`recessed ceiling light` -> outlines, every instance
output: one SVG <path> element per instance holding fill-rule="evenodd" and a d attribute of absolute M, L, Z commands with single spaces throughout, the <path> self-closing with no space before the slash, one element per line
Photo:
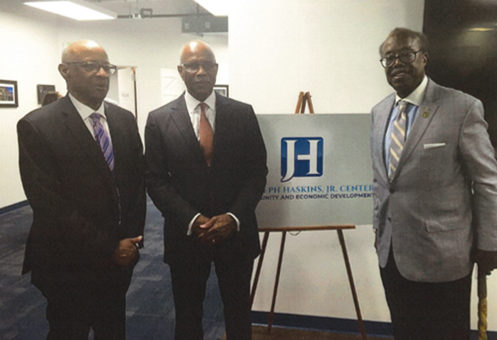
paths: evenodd
<path fill-rule="evenodd" d="M 195 0 L 195 3 L 196 2 L 204 8 L 211 13 L 216 16 L 228 16 L 231 3 L 230 1 L 234 1 L 232 0 Z"/>
<path fill-rule="evenodd" d="M 30 1 L 24 2 L 24 4 L 33 7 L 67 17 L 77 20 L 83 21 L 92 20 L 109 20 L 117 18 L 117 14 L 113 12 L 90 3 L 79 0 L 52 0 L 50 1 Z"/>

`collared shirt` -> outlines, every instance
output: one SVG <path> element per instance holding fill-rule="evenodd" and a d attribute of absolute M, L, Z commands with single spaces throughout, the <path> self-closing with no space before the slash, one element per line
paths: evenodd
<path fill-rule="evenodd" d="M 108 134 L 112 145 L 112 140 L 106 117 L 103 102 L 98 109 L 99 110 L 94 110 L 79 101 L 73 96 L 69 92 L 69 97 L 74 106 L 81 117 L 86 126 L 95 140 L 96 140 L 96 135 L 92 125 L 92 120 L 89 116 L 95 112 L 101 115 L 100 121 L 104 128 Z"/>
<path fill-rule="evenodd" d="M 197 139 L 199 139 L 199 128 L 200 116 L 201 110 L 199 105 L 201 102 L 196 99 L 187 91 L 185 94 L 185 100 L 187 108 Z M 208 104 L 208 108 L 206 110 L 206 116 L 212 128 L 213 132 L 215 132 L 216 98 L 214 90 L 211 94 L 203 103 Z"/>
<path fill-rule="evenodd" d="M 187 110 L 189 114 L 196 137 L 199 139 L 199 128 L 200 116 L 201 110 L 199 105 L 201 102 L 194 98 L 187 90 L 185 94 L 185 99 Z M 208 107 L 206 110 L 206 116 L 210 123 L 213 131 L 215 134 L 216 100 L 215 91 L 212 91 L 208 98 L 202 102 L 208 105 Z M 194 222 L 201 213 L 197 213 L 190 222 L 188 228 L 187 235 L 191 235 Z M 240 225 L 239 219 L 233 214 L 229 212 L 226 213 L 231 216 L 232 216 L 235 221 L 237 225 L 237 231 L 239 231 Z"/>
<path fill-rule="evenodd" d="M 398 105 L 401 100 L 406 101 L 408 104 L 406 109 L 407 111 L 407 123 L 406 140 L 410 133 L 413 124 L 417 115 L 418 110 L 421 105 L 425 95 L 428 82 L 427 76 L 425 75 L 424 79 L 418 87 L 408 96 L 404 98 L 400 98 L 397 94 L 396 97 L 396 103 L 393 108 L 391 113 L 389 119 L 386 132 L 384 138 L 384 147 L 385 163 L 386 169 L 389 169 L 390 155 L 391 136 L 394 122 L 397 118 L 399 113 L 399 107 Z"/>

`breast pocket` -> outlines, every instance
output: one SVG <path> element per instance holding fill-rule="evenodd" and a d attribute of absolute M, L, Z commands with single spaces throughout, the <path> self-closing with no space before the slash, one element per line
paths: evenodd
<path fill-rule="evenodd" d="M 453 219 L 449 218 L 449 219 L 434 221 L 436 220 L 431 220 L 425 221 L 425 228 L 427 232 L 431 233 L 444 232 L 459 229 L 463 226 L 454 222 L 457 222 Z"/>

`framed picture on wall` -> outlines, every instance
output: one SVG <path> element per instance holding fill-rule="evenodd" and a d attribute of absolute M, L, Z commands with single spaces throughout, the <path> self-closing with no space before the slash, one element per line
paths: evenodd
<path fill-rule="evenodd" d="M 0 108 L 13 108 L 18 107 L 18 98 L 17 81 L 4 80 L 0 80 Z"/>
<path fill-rule="evenodd" d="M 38 104 L 41 104 L 46 93 L 55 91 L 55 85 L 37 85 L 37 94 Z"/>
<path fill-rule="evenodd" d="M 229 86 L 227 85 L 215 85 L 214 87 L 214 91 L 226 97 L 229 97 Z"/>

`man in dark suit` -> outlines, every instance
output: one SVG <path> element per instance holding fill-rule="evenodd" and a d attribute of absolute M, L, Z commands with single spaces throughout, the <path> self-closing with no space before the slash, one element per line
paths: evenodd
<path fill-rule="evenodd" d="M 428 60 L 428 41 L 424 34 L 401 28 L 392 31 L 380 48 L 381 60 L 388 82 L 396 90 L 372 109 L 371 142 L 374 176 L 374 226 L 381 276 L 392 320 L 395 340 L 414 340 L 469 339 L 471 276 L 473 265 L 471 254 L 484 274 L 495 268 L 497 251 L 497 164 L 487 131 L 487 124 L 483 118 L 483 107 L 480 101 L 462 92 L 440 86 L 425 75 L 425 66 Z"/>
<path fill-rule="evenodd" d="M 143 151 L 134 116 L 128 111 L 103 101 L 109 89 L 109 75 L 116 71 L 116 66 L 109 64 L 108 57 L 103 48 L 91 41 L 80 41 L 70 45 L 64 50 L 59 70 L 67 84 L 68 93 L 64 98 L 30 113 L 19 121 L 18 128 L 20 172 L 25 192 L 33 211 L 33 222 L 27 241 L 23 273 L 31 272 L 31 280 L 47 299 L 46 314 L 50 329 L 47 340 L 87 339 L 91 327 L 97 339 L 125 339 L 125 295 L 130 283 L 133 268 L 138 260 L 145 218 L 145 196 Z"/>
<path fill-rule="evenodd" d="M 259 254 L 260 249 L 255 210 L 264 190 L 267 172 L 265 147 L 254 111 L 251 106 L 216 94 L 213 90 L 218 68 L 213 51 L 204 42 L 194 41 L 183 48 L 178 69 L 188 91 L 172 102 L 150 113 L 146 128 L 146 177 L 148 192 L 155 205 L 164 215 L 165 261 L 170 267 L 176 314 L 175 340 L 203 340 L 202 320 L 206 285 L 213 260 L 218 278 L 224 309 L 227 338 L 231 340 L 251 339 L 251 323 L 249 289 L 254 258 Z"/>

